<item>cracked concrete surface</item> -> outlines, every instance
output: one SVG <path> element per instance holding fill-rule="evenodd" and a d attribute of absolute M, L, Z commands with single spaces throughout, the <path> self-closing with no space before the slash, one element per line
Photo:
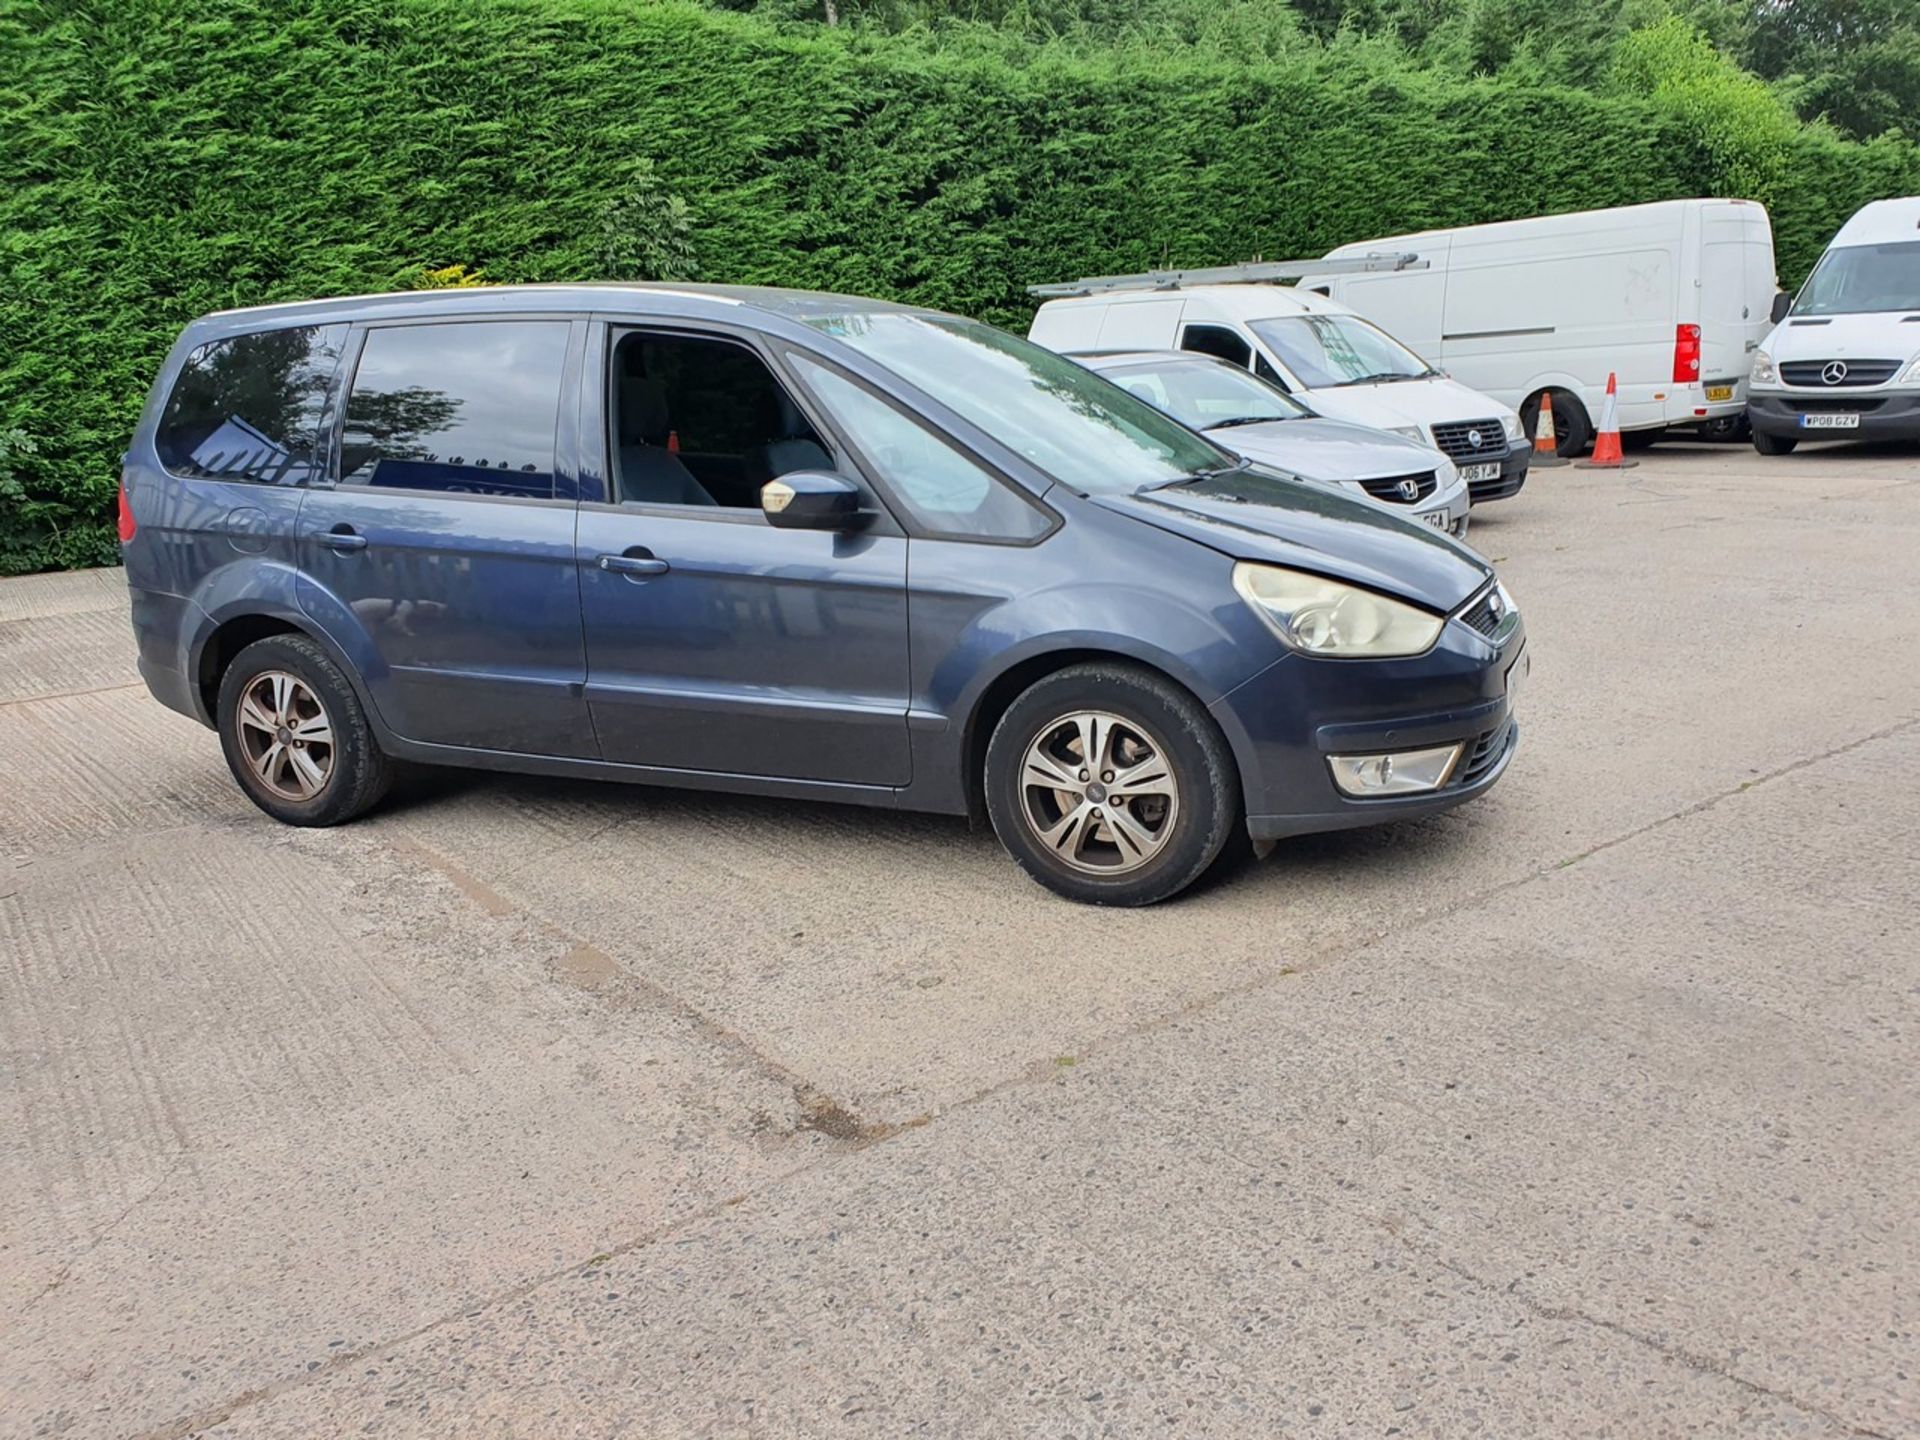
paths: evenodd
<path fill-rule="evenodd" d="M 1288 843 L 1254 872 L 1184 903 L 1124 916 L 1069 908 L 1022 882 L 989 838 L 948 820 L 479 775 L 429 777 L 362 824 L 329 833 L 277 829 L 235 795 L 212 738 L 132 689 L 123 600 L 110 573 L 0 583 L 0 1434 L 93 1436 L 866 1434 L 1905 1435 L 1919 1430 L 1920 1010 L 1920 487 L 1912 454 L 1818 448 L 1781 460 L 1695 447 L 1663 449 L 1626 475 L 1549 471 L 1475 525 L 1527 612 L 1536 662 L 1519 762 L 1486 802 L 1423 824 Z"/>

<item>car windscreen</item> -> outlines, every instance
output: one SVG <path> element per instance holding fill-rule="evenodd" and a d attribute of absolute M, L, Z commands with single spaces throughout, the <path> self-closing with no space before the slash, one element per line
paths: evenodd
<path fill-rule="evenodd" d="M 1350 314 L 1305 314 L 1250 321 L 1249 326 L 1306 388 L 1313 389 L 1369 382 L 1420 378 L 1432 372 L 1429 366 L 1410 350 L 1368 322 Z"/>
<path fill-rule="evenodd" d="M 1827 251 L 1808 280 L 1790 312 L 1794 316 L 1920 310 L 1920 239 L 1838 248 Z"/>
<path fill-rule="evenodd" d="M 1264 421 L 1298 419 L 1311 414 L 1306 408 L 1243 369 L 1222 362 L 1170 360 L 1095 366 L 1098 371 L 1121 387 L 1191 427 L 1201 430 Z"/>
<path fill-rule="evenodd" d="M 954 317 L 913 313 L 867 312 L 809 317 L 808 322 L 882 365 L 1017 452 L 1059 482 L 1084 493 L 1118 494 L 1232 466 L 1236 459 L 1157 410 L 1071 360 L 986 324 Z"/>

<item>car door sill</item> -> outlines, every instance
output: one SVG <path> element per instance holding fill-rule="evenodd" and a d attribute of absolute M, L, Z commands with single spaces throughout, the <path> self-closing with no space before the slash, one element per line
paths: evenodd
<path fill-rule="evenodd" d="M 393 758 L 417 763 L 757 795 L 830 801 L 893 808 L 910 788 L 672 768 L 441 745 L 388 736 L 386 746 Z"/>

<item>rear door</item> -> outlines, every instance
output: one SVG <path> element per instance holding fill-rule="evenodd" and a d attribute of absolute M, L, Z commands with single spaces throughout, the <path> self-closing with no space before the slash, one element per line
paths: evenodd
<path fill-rule="evenodd" d="M 1750 223 L 1756 216 L 1763 232 L 1766 228 L 1765 210 L 1756 205 L 1726 203 L 1700 206 L 1699 324 L 1701 328 L 1701 379 L 1711 401 L 1732 399 L 1731 387 L 1746 375 L 1751 363 L 1750 353 L 1766 330 L 1772 283 L 1770 234 L 1765 241 L 1764 254 L 1756 254 Z M 1757 287 L 1766 287 L 1766 298 L 1757 298 Z M 1716 387 L 1726 387 L 1727 394 L 1718 393 Z"/>
<path fill-rule="evenodd" d="M 575 504 L 572 405 L 562 417 L 561 394 L 575 394 L 586 323 L 564 316 L 494 317 L 371 324 L 359 331 L 330 484 L 310 489 L 298 523 L 302 605 L 356 661 L 376 708 L 395 733 L 415 741 L 520 754 L 591 757 L 597 754 L 583 694 L 586 671 L 574 561 Z"/>

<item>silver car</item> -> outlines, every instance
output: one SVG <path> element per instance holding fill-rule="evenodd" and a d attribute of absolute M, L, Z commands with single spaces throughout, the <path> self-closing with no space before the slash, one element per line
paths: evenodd
<path fill-rule="evenodd" d="M 1405 437 L 1351 423 L 1322 418 L 1296 400 L 1242 368 L 1205 355 L 1182 351 L 1134 351 L 1075 354 L 1072 358 L 1220 444 L 1256 462 L 1271 465 L 1298 477 L 1340 487 L 1462 538 L 1467 533 L 1471 503 L 1468 487 L 1452 461 L 1437 449 Z"/>

